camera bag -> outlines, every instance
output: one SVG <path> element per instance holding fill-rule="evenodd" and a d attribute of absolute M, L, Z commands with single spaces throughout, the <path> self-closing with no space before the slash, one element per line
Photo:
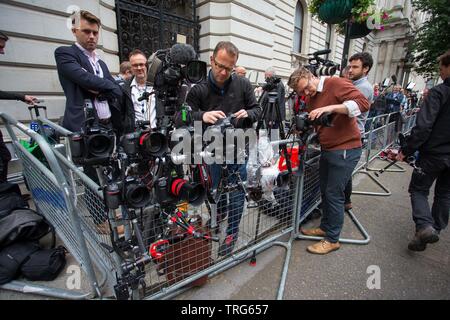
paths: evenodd
<path fill-rule="evenodd" d="M 20 268 L 23 263 L 28 259 L 30 255 L 41 249 L 40 248 L 37 242 L 19 242 L 10 245 L 0 250 L 0 285 L 7 283 L 15 279 L 19 276 L 20 272 Z"/>
<path fill-rule="evenodd" d="M 18 185 L 6 182 L 0 184 L 0 219 L 9 215 L 11 211 L 17 208 L 21 208 L 28 207 L 28 205 L 22 198 L 20 189 Z"/>
<path fill-rule="evenodd" d="M 66 255 L 67 251 L 63 246 L 59 246 L 56 248 L 44 249 L 40 249 L 32 253 L 28 258 L 21 266 L 20 270 L 23 276 L 27 279 L 33 281 L 51 281 L 55 279 L 64 268 L 66 264 L 65 253 Z"/>

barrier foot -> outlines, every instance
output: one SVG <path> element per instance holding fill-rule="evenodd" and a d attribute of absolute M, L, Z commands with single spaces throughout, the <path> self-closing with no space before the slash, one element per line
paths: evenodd
<path fill-rule="evenodd" d="M 371 240 L 370 236 L 361 224 L 353 213 L 352 210 L 347 210 L 349 211 L 346 211 L 355 225 L 363 236 L 365 240 L 350 239 L 340 238 L 339 241 L 341 243 L 351 244 L 362 245 L 367 245 L 370 241 Z M 303 240 L 317 240 L 319 241 L 324 239 L 324 237 L 309 236 L 303 235 L 298 235 L 297 234 L 296 239 Z"/>
<path fill-rule="evenodd" d="M 400 169 L 385 169 L 384 172 L 406 172 L 406 168 L 405 170 L 403 167 L 396 163 L 395 163 L 391 165 Z M 379 171 L 385 168 L 377 168 L 367 167 L 367 170 L 370 171 Z M 388 161 L 383 159 L 382 159 L 378 159 L 382 161 Z"/>
<path fill-rule="evenodd" d="M 388 188 L 384 186 L 381 182 L 376 179 L 371 173 L 364 170 L 365 171 L 359 171 L 354 174 L 364 174 L 366 175 L 373 181 L 382 189 L 385 191 L 384 193 L 380 192 L 360 191 L 352 191 L 352 194 L 368 195 L 375 196 L 389 196 L 392 194 Z"/>
<path fill-rule="evenodd" d="M 48 287 L 34 284 L 30 284 L 26 282 L 18 281 L 12 281 L 8 283 L 0 286 L 0 289 L 8 290 L 22 293 L 27 294 L 34 294 L 54 298 L 73 300 L 81 300 L 88 299 L 93 295 L 89 294 L 81 293 L 72 291 Z"/>

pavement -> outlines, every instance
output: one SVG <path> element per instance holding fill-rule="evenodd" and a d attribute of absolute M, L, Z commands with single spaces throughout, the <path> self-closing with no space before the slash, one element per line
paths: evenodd
<path fill-rule="evenodd" d="M 292 245 L 292 253 L 283 298 L 287 300 L 308 299 L 359 299 L 363 300 L 374 299 L 450 299 L 450 234 L 449 229 L 442 231 L 439 242 L 428 246 L 424 252 L 412 252 L 407 249 L 407 245 L 414 235 L 414 224 L 411 217 L 410 199 L 407 190 L 412 169 L 403 163 L 406 173 L 388 172 L 381 174 L 379 180 L 391 190 L 392 195 L 385 197 L 352 195 L 353 211 L 372 239 L 368 245 L 343 244 L 339 250 L 323 256 L 309 254 L 305 248 L 314 242 L 303 240 L 295 240 Z M 172 299 L 179 300 L 269 300 L 276 299 L 286 251 L 283 247 L 274 246 L 258 254 L 256 266 L 251 266 L 247 259 L 238 265 L 209 279 L 206 284 L 199 288 L 191 288 Z M 354 190 L 381 191 L 373 182 L 363 175 L 357 175 L 354 179 Z M 28 294 L 26 295 L 0 289 L 0 300 L 13 299 L 48 299 Z M 347 215 L 342 235 L 346 238 L 363 239 Z M 67 282 L 67 276 L 61 276 L 53 285 L 64 287 Z M 372 165 L 381 169 L 386 163 L 377 161 Z M 318 226 L 319 220 L 308 221 L 307 226 Z M 81 288 L 88 288 L 88 283 L 83 279 Z"/>

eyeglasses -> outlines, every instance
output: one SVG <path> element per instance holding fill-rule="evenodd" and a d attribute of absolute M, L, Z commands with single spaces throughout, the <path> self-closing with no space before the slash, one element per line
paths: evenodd
<path fill-rule="evenodd" d="M 213 60 L 216 66 L 221 70 L 225 70 L 229 73 L 231 73 L 235 68 L 235 66 L 232 67 L 228 67 L 221 64 L 216 61 L 215 57 L 214 56 Z"/>
<path fill-rule="evenodd" d="M 86 35 L 88 36 L 92 33 L 95 37 L 98 36 L 99 32 L 99 31 L 92 30 L 88 29 L 78 29 Z"/>
<path fill-rule="evenodd" d="M 307 95 L 305 91 L 310 88 L 310 82 L 311 78 L 308 77 L 307 83 L 305 87 L 300 90 L 300 89 L 297 84 L 297 88 L 296 92 L 299 96 L 303 96 Z M 300 82 L 301 78 L 299 81 Z M 309 89 L 308 92 L 309 94 Z M 304 79 L 303 77 L 302 79 Z"/>
<path fill-rule="evenodd" d="M 141 64 L 133 64 L 131 65 L 133 69 L 134 68 L 144 68 L 148 65 L 144 63 L 139 63 Z"/>

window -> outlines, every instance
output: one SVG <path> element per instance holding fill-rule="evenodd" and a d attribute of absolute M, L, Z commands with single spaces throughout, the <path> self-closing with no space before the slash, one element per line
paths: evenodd
<path fill-rule="evenodd" d="M 304 16 L 304 12 L 302 4 L 298 0 L 296 8 L 295 20 L 294 31 L 294 36 L 293 51 L 296 52 L 300 53 L 301 51 L 302 46 L 303 26 Z"/>

